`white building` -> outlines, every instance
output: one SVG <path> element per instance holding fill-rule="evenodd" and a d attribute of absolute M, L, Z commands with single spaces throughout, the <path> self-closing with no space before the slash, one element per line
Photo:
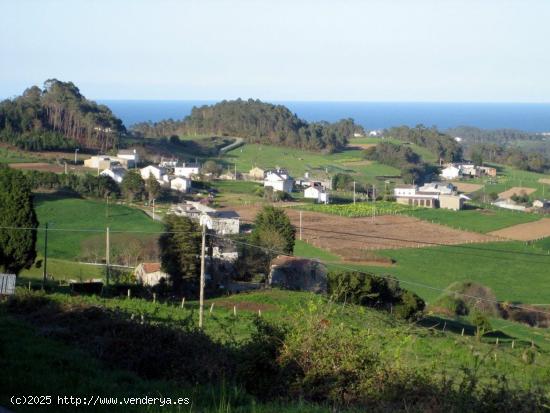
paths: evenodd
<path fill-rule="evenodd" d="M 115 182 L 120 184 L 122 181 L 127 172 L 127 170 L 121 167 L 116 168 L 106 169 L 101 172 L 100 175 L 104 176 L 108 176 L 115 181 Z"/>
<path fill-rule="evenodd" d="M 240 230 L 240 216 L 235 211 L 229 210 L 225 210 L 223 211 L 218 211 L 203 213 L 200 217 L 200 221 L 201 225 L 205 225 L 208 229 L 212 230 L 219 235 L 238 234 Z"/>
<path fill-rule="evenodd" d="M 461 175 L 461 168 L 454 165 L 449 165 L 441 171 L 440 176 L 445 179 L 456 179 L 460 177 Z"/>
<path fill-rule="evenodd" d="M 169 168 L 174 168 L 177 166 L 178 162 L 178 160 L 173 158 L 171 159 L 167 159 L 161 158 L 161 162 L 159 164 L 160 167 Z"/>
<path fill-rule="evenodd" d="M 135 167 L 139 162 L 139 157 L 137 152 L 136 149 L 130 149 L 126 150 L 119 150 L 117 154 L 117 158 L 126 160 L 126 163 L 128 167 Z"/>
<path fill-rule="evenodd" d="M 431 183 L 427 183 L 418 189 L 421 192 L 436 192 L 440 194 L 445 194 L 449 195 L 455 193 L 456 191 L 456 187 L 450 183 L 432 182 Z"/>
<path fill-rule="evenodd" d="M 174 190 L 176 190 L 180 192 L 187 192 L 190 190 L 191 186 L 191 180 L 187 178 L 181 177 L 176 177 L 170 180 L 170 188 Z"/>
<path fill-rule="evenodd" d="M 162 181 L 163 175 L 165 175 L 165 169 L 160 167 L 157 167 L 153 165 L 150 165 L 140 169 L 140 173 L 142 177 L 144 180 L 148 179 L 151 175 L 157 179 L 158 181 Z"/>
<path fill-rule="evenodd" d="M 325 203 L 325 204 L 329 203 L 329 195 L 327 191 L 325 189 L 318 185 L 312 185 L 304 190 L 304 198 L 313 199 L 320 203 Z"/>
<path fill-rule="evenodd" d="M 289 176 L 287 171 L 278 169 L 274 171 L 268 171 L 264 179 L 264 187 L 272 187 L 274 191 L 278 191 L 290 193 L 292 192 L 294 183 L 293 179 Z"/>
<path fill-rule="evenodd" d="M 185 163 L 181 165 L 183 166 L 177 167 L 177 165 L 174 169 L 174 175 L 177 176 L 189 178 L 193 175 L 198 175 L 200 172 L 200 165 L 198 164 L 185 164 Z"/>
<path fill-rule="evenodd" d="M 404 185 L 400 186 L 396 186 L 394 189 L 394 193 L 395 197 L 404 196 L 414 196 L 418 190 L 418 186 L 414 185 Z"/>

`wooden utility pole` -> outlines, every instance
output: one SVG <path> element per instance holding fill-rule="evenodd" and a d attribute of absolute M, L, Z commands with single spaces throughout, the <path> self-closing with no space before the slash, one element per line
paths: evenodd
<path fill-rule="evenodd" d="M 357 182 L 353 181 L 353 202 L 355 205 L 356 201 L 356 183 Z"/>
<path fill-rule="evenodd" d="M 108 226 L 106 229 L 106 258 L 105 256 L 106 262 L 106 283 L 108 286 L 110 279 L 110 229 Z"/>
<path fill-rule="evenodd" d="M 302 211 L 299 211 L 299 239 L 301 242 L 302 238 Z"/>
<path fill-rule="evenodd" d="M 201 261 L 200 284 L 200 294 L 199 301 L 200 299 L 199 314 L 199 328 L 203 327 L 204 300 L 205 276 L 205 248 L 206 230 L 206 226 L 203 222 L 202 228 L 202 232 L 201 255 Z"/>
<path fill-rule="evenodd" d="M 47 276 L 47 253 L 48 233 L 48 224 L 46 221 L 45 226 L 45 233 L 44 254 L 44 258 L 43 275 L 42 288 L 44 291 L 46 282 Z"/>

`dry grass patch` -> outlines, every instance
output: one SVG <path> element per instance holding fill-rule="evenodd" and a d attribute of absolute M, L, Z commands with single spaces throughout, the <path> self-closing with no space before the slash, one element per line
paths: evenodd
<path fill-rule="evenodd" d="M 550 218 L 544 218 L 535 222 L 520 224 L 516 225 L 499 230 L 491 232 L 488 234 L 504 238 L 522 241 L 529 241 L 544 238 L 550 236 Z"/>
<path fill-rule="evenodd" d="M 529 195 L 535 192 L 537 188 L 523 187 L 513 187 L 508 190 L 500 193 L 498 194 L 499 198 L 506 199 L 510 199 L 512 196 L 517 195 L 523 195 L 521 194 Z"/>

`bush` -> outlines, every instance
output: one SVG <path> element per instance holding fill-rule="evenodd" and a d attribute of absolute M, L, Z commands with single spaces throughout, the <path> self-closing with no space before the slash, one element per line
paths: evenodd
<path fill-rule="evenodd" d="M 370 274 L 349 271 L 347 272 L 331 272 L 328 276 L 328 293 L 337 301 L 389 310 L 394 307 L 397 316 L 407 319 L 413 318 L 419 315 L 425 309 L 425 302 L 417 295 L 400 287 L 399 282 L 395 279 L 389 279 Z"/>

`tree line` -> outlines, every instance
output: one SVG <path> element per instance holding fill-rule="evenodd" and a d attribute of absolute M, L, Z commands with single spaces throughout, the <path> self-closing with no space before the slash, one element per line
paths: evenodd
<path fill-rule="evenodd" d="M 468 152 L 471 159 L 478 164 L 485 162 L 492 162 L 512 166 L 518 169 L 542 173 L 550 169 L 550 159 L 540 152 L 535 152 L 527 151 L 515 146 L 508 147 L 494 143 L 478 143 L 468 147 Z"/>
<path fill-rule="evenodd" d="M 401 145 L 387 142 L 383 142 L 375 146 L 367 148 L 364 152 L 365 159 L 371 160 L 400 169 L 403 180 L 407 183 L 419 183 L 428 179 L 431 174 L 435 172 L 435 168 L 423 162 L 420 156 L 409 147 L 405 145 Z"/>
<path fill-rule="evenodd" d="M 154 123 L 150 122 L 138 123 L 132 127 L 132 131 L 139 136 L 146 137 L 164 137 L 174 135 L 191 135 L 212 134 L 243 137 L 247 142 L 291 147 L 309 150 L 331 152 L 339 150 L 346 146 L 349 140 L 355 132 L 364 131 L 350 119 L 343 119 L 335 123 L 323 122 L 313 122 L 309 123 L 301 119 L 283 105 L 276 105 L 252 99 L 246 100 L 237 99 L 232 101 L 223 101 L 213 105 L 206 105 L 193 108 L 190 115 L 182 120 L 169 119 Z"/>
<path fill-rule="evenodd" d="M 426 148 L 436 155 L 441 160 L 449 162 L 460 161 L 463 155 L 461 145 L 452 137 L 439 131 L 434 127 L 428 128 L 421 124 L 414 127 L 401 126 L 385 129 L 383 133 L 385 137 L 389 137 L 403 141 L 413 143 Z"/>
<path fill-rule="evenodd" d="M 108 107 L 86 99 L 72 82 L 63 82 L 56 79 L 49 79 L 44 84 L 42 89 L 37 86 L 33 86 L 25 90 L 21 96 L 0 102 L 0 141 L 6 142 L 25 150 L 48 150 L 81 148 L 98 150 L 104 152 L 115 147 L 121 134 L 125 133 L 125 128 L 121 120 L 114 116 L 112 112 Z"/>

